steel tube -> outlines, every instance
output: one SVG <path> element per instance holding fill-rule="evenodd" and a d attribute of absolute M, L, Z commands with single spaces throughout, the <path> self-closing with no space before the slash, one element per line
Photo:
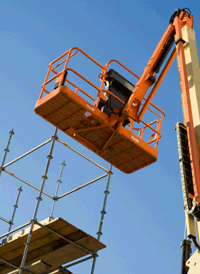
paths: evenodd
<path fill-rule="evenodd" d="M 63 71 L 62 71 L 58 73 L 54 76 L 44 83 L 45 86 L 55 79 L 62 74 Z"/>
<path fill-rule="evenodd" d="M 109 138 L 103 147 L 100 152 L 100 154 L 104 153 L 105 149 L 106 150 L 110 143 L 113 139 L 117 133 L 116 129 Z"/>
<path fill-rule="evenodd" d="M 64 265 L 64 270 L 68 270 L 66 269 L 75 265 L 83 262 L 93 258 L 93 256 L 89 256 L 89 257 L 79 260 L 78 261 L 65 266 Z M 53 273 L 54 272 L 50 273 L 53 274 Z"/>
<path fill-rule="evenodd" d="M 79 51 L 84 55 L 87 57 L 96 64 L 102 68 L 104 68 L 100 63 L 95 60 L 86 53 L 80 49 L 76 47 L 74 47 L 70 49 L 59 57 L 52 62 L 52 64 L 53 64 L 58 61 L 58 60 L 62 58 L 66 55 L 70 53 L 71 54 L 73 50 L 76 50 L 76 53 Z M 69 57 L 71 58 L 75 53 L 74 53 Z"/>
<path fill-rule="evenodd" d="M 73 51 L 73 48 L 70 49 L 66 52 L 64 53 L 60 56 L 51 62 L 51 64 L 52 64 L 56 63 L 59 59 L 63 58 L 65 55 L 69 54 L 70 50 Z"/>
<path fill-rule="evenodd" d="M 109 175 L 107 174 L 105 174 L 101 176 L 85 184 L 70 191 L 58 197 L 58 199 L 60 199 L 76 191 L 89 185 Z"/>
<path fill-rule="evenodd" d="M 145 121 L 141 120 L 142 123 L 146 125 L 146 127 L 147 127 L 156 133 L 160 136 L 161 136 L 160 132 L 159 132 L 152 127 L 147 123 Z"/>
<path fill-rule="evenodd" d="M 161 109 L 151 102 L 150 105 L 155 108 L 164 115 L 161 116 L 157 114 L 155 115 L 158 115 L 161 119 L 161 117 L 165 117 L 165 112 L 161 110 Z M 143 97 L 144 100 L 147 100 L 147 98 Z M 148 110 L 153 111 L 151 109 Z"/>
<path fill-rule="evenodd" d="M 8 223 L 10 223 L 9 227 L 8 232 L 11 230 L 13 223 L 16 210 L 18 207 L 18 203 L 21 191 L 22 191 L 22 187 L 20 186 L 19 190 L 18 188 L 18 193 L 16 201 L 14 207 L 13 205 L 14 208 L 13 213 L 11 219 L 12 220 Z M 8 234 L 7 238 L 9 236 Z"/>
<path fill-rule="evenodd" d="M 55 141 L 57 138 L 57 129 L 56 127 L 54 135 L 52 138 L 52 142 L 49 155 L 46 157 L 48 158 L 44 174 L 42 177 L 43 179 L 41 185 L 40 191 L 38 197 L 37 196 L 37 201 L 34 213 L 33 218 L 31 222 L 31 226 L 30 230 L 25 247 L 21 263 L 19 274 L 22 274 L 24 269 L 26 259 L 30 243 L 33 230 L 35 223 L 37 223 L 36 218 L 40 203 L 42 199 L 42 195 L 45 183 L 47 178 L 48 178 L 47 175 L 51 159 L 53 158 L 52 155 L 55 142 Z"/>
<path fill-rule="evenodd" d="M 109 173 L 108 178 L 108 179 L 105 192 L 104 191 L 105 195 L 103 205 L 103 207 L 101 213 L 101 217 L 100 221 L 99 230 L 97 233 L 98 237 L 97 238 L 99 242 L 100 240 L 100 238 L 102 234 L 102 230 L 104 218 L 104 216 L 106 213 L 105 208 L 106 210 L 107 197 L 109 193 L 110 179 L 111 179 L 112 171 L 112 165 L 110 165 Z M 91 270 L 91 274 L 95 273 L 94 272 L 96 261 L 96 257 L 94 257 L 93 260 L 92 268 Z"/>
<path fill-rule="evenodd" d="M 12 173 L 6 170 L 4 170 L 6 173 L 10 175 L 24 183 L 38 191 L 40 191 L 40 189 L 36 187 L 24 180 Z M 52 199 L 54 198 L 50 195 L 44 192 L 42 192 L 42 193 Z"/>
<path fill-rule="evenodd" d="M 12 233 L 13 233 L 29 225 L 30 225 L 31 222 L 29 222 L 15 229 L 13 229 L 13 230 L 6 233 L 0 236 L 0 240 L 1 239 Z"/>
<path fill-rule="evenodd" d="M 80 74 L 76 71 L 73 69 L 69 68 L 65 70 L 70 71 L 71 71 L 75 74 L 77 75 L 86 82 L 98 91 L 102 90 L 95 85 Z M 86 92 L 82 91 L 86 96 L 90 97 Z M 119 100 L 117 96 L 116 97 L 120 102 L 124 102 L 120 99 Z M 115 94 L 114 96 L 111 92 L 110 95 L 111 93 L 114 98 L 115 96 Z M 92 99 L 94 99 L 93 96 Z"/>
<path fill-rule="evenodd" d="M 67 79 L 65 81 L 72 85 L 72 86 L 76 88 L 75 94 L 76 93 L 77 95 L 78 91 L 79 90 L 88 97 L 94 101 L 95 101 L 95 98 L 88 94 L 82 89 L 77 86 L 73 83 Z"/>
<path fill-rule="evenodd" d="M 17 271 L 15 270 L 8 273 L 9 274 L 17 274 L 19 272 L 15 272 Z M 30 272 L 30 274 L 34 274 L 35 273 L 28 271 L 30 270 L 27 270 L 23 271 L 29 274 Z M 20 267 L 17 268 L 20 269 Z M 26 267 L 25 268 L 26 270 Z"/>
<path fill-rule="evenodd" d="M 44 89 L 44 90 L 48 95 L 50 92 L 48 90 Z"/>
<path fill-rule="evenodd" d="M 0 176 L 1 178 L 2 168 L 4 165 L 6 158 L 8 151 L 9 153 L 9 148 L 12 136 L 14 135 L 14 130 L 13 129 L 9 132 L 10 134 L 6 149 L 3 150 L 5 151 L 4 155 L 0 169 Z"/>
<path fill-rule="evenodd" d="M 131 74 L 137 78 L 138 80 L 140 77 L 127 68 L 122 64 L 118 61 L 114 59 L 111 60 L 105 65 L 109 66 L 111 62 L 115 62 L 125 69 L 126 70 Z"/>
<path fill-rule="evenodd" d="M 58 198 L 58 194 L 60 183 L 62 183 L 62 182 L 61 180 L 64 167 L 65 166 L 66 166 L 65 162 L 64 160 L 61 164 L 61 168 L 58 180 L 57 181 L 57 185 L 55 194 L 54 198 Z M 53 202 L 52 210 L 51 213 L 50 217 L 50 221 L 53 220 L 53 213 L 54 215 L 55 205 L 57 200 L 55 199 Z"/>
<path fill-rule="evenodd" d="M 59 86 L 60 88 L 63 83 L 65 76 L 67 66 L 69 62 L 70 57 L 72 52 L 72 49 L 70 49 L 68 56 L 67 56 L 63 71 L 62 72 L 59 84 Z"/>
<path fill-rule="evenodd" d="M 43 86 L 42 84 L 42 89 L 40 94 L 39 99 L 41 99 L 45 88 L 45 83 L 47 80 L 51 71 L 52 63 L 50 63 L 48 69 L 45 79 Z"/>
<path fill-rule="evenodd" d="M 18 267 L 16 265 L 12 264 L 9 262 L 8 262 L 5 260 L 1 258 L 0 257 L 0 261 L 1 261 L 10 266 L 16 269 L 18 269 Z"/>
<path fill-rule="evenodd" d="M 104 216 L 106 213 L 105 208 L 106 210 L 107 197 L 109 193 L 110 179 L 111 179 L 112 171 L 112 166 L 111 164 L 109 171 L 108 179 L 106 189 L 104 193 L 105 193 L 104 201 L 103 203 L 103 207 L 101 213 L 101 218 L 99 228 L 99 230 L 97 234 L 98 234 L 98 242 L 100 239 L 101 234 L 102 236 L 102 228 L 103 224 Z"/>
<path fill-rule="evenodd" d="M 73 148 L 64 142 L 59 139 L 56 140 L 62 144 L 76 153 L 87 160 L 100 168 L 105 171 L 108 172 L 108 170 L 104 168 L 100 165 L 95 162 L 84 155 Z"/>
<path fill-rule="evenodd" d="M 65 62 L 66 62 L 66 59 L 65 59 L 51 69 L 53 72 L 57 74 L 57 73 L 59 73 L 54 70 L 61 65 Z"/>
<path fill-rule="evenodd" d="M 78 130 L 77 130 L 73 133 L 77 134 L 78 133 L 85 132 L 89 131 L 103 128 L 108 127 L 107 123 L 106 125 L 102 125 L 94 127 L 86 128 Z"/>
<path fill-rule="evenodd" d="M 0 217 L 0 219 L 9 224 L 10 222 L 2 217 Z"/>
<path fill-rule="evenodd" d="M 103 66 L 98 62 L 91 57 L 86 53 L 80 49 L 75 47 L 72 49 L 77 49 L 78 50 L 84 55 L 87 57 L 97 65 L 103 69 L 105 67 Z"/>
<path fill-rule="evenodd" d="M 53 230 L 47 227 L 36 221 L 35 223 L 41 227 L 58 236 L 67 242 L 86 252 L 92 255 L 92 256 L 96 256 L 96 254 L 95 253 L 91 251 L 86 248 L 85 248 L 69 239 L 60 234 Z"/>
<path fill-rule="evenodd" d="M 5 168 L 19 160 L 33 152 L 40 148 L 48 143 L 52 141 L 52 138 L 50 139 L 38 146 L 24 154 L 20 156 L 14 160 L 10 162 L 4 166 L 2 167 Z"/>

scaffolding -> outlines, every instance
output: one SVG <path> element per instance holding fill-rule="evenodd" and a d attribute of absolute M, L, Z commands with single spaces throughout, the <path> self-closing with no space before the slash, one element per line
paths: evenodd
<path fill-rule="evenodd" d="M 54 134 L 51 138 L 20 156 L 6 164 L 5 163 L 12 137 L 15 134 L 13 128 L 9 133 L 9 137 L 7 145 L 4 150 L 4 154 L 0 170 L 0 178 L 3 172 L 4 172 L 32 188 L 38 191 L 38 195 L 36 199 L 36 203 L 32 219 L 28 222 L 12 230 L 14 223 L 14 219 L 18 204 L 22 187 L 19 187 L 14 209 L 10 221 L 0 216 L 0 219 L 9 225 L 8 232 L 0 236 L 0 239 L 3 239 L 0 245 L 0 272 L 3 273 L 53 273 L 64 273 L 73 274 L 67 269 L 75 265 L 86 261 L 92 259 L 91 274 L 94 274 L 95 265 L 99 250 L 107 247 L 99 241 L 102 234 L 102 230 L 104 219 L 106 212 L 106 206 L 112 172 L 112 165 L 107 169 L 92 160 L 63 141 L 59 139 L 57 135 L 58 129 L 56 128 Z M 93 237 L 72 225 L 60 217 L 54 220 L 54 212 L 57 201 L 106 177 L 107 181 L 100 221 L 97 239 Z M 58 193 L 60 185 L 62 182 L 62 176 L 65 165 L 65 161 L 61 162 L 61 167 L 54 196 L 44 192 L 44 188 L 49 168 L 53 153 L 55 142 L 60 143 L 94 165 L 106 173 L 59 196 Z M 38 188 L 8 170 L 8 167 L 35 151 L 48 144 L 51 144 L 49 153 L 47 159 L 46 165 L 40 188 Z M 42 221 L 38 222 L 37 217 L 40 204 L 42 200 L 42 194 L 53 200 L 51 213 L 49 217 Z"/>

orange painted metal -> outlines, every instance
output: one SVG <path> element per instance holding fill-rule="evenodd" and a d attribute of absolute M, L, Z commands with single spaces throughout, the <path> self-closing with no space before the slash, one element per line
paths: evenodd
<path fill-rule="evenodd" d="M 76 47 L 72 48 L 50 63 L 40 95 L 34 111 L 46 120 L 113 165 L 120 170 L 126 173 L 131 173 L 153 163 L 157 160 L 158 153 L 157 148 L 161 136 L 160 132 L 162 123 L 165 113 L 151 102 L 174 59 L 176 54 L 175 48 L 168 59 L 157 81 L 154 68 L 162 54 L 164 46 L 168 40 L 172 35 L 176 34 L 178 58 L 180 69 L 184 110 L 188 135 L 188 139 L 192 171 L 194 189 L 194 193 L 198 203 L 200 203 L 200 175 L 194 129 L 192 115 L 183 44 L 181 29 L 186 24 L 193 29 L 193 16 L 188 14 L 186 10 L 182 10 L 179 15 L 174 17 L 174 22 L 170 24 L 160 41 L 141 76 L 141 78 L 127 68 L 117 60 L 112 60 L 108 62 L 103 66 L 83 51 Z M 103 89 L 109 67 L 114 62 L 138 79 L 137 83 L 127 103 L 126 103 L 111 92 Z M 80 53 L 85 56 L 101 69 L 100 75 L 101 85 L 98 87 L 75 70 L 68 67 L 69 62 L 71 58 Z M 104 93 L 111 95 L 125 106 L 120 110 L 118 109 L 110 116 L 100 110 L 99 105 L 101 100 L 106 100 Z M 73 73 L 96 90 L 97 96 L 93 96 L 69 79 L 64 80 L 67 71 Z M 156 116 L 156 119 L 148 123 L 142 119 L 147 110 Z M 53 81 L 59 83 L 58 87 L 53 91 L 47 87 Z M 144 97 L 147 91 L 153 85 L 154 85 L 147 98 Z M 134 121 L 141 123 L 138 129 L 134 127 Z M 125 128 L 124 121 L 128 119 L 130 122 Z M 63 85 L 63 80 L 66 85 L 71 85 L 75 92 L 67 86 Z M 87 101 L 86 97 L 94 102 L 93 105 Z M 56 71 L 63 65 L 64 67 L 61 72 Z M 144 135 L 150 131 L 148 138 Z M 54 73 L 54 76 L 50 78 L 50 73 Z"/>
<path fill-rule="evenodd" d="M 183 9 L 180 14 L 179 17 L 180 19 L 179 24 L 181 28 L 186 25 L 187 25 L 191 28 L 193 28 L 194 24 L 193 17 L 195 16 L 189 15 L 187 11 Z"/>
<path fill-rule="evenodd" d="M 136 85 L 133 93 L 129 99 L 123 111 L 125 114 L 131 117 L 137 121 L 138 121 L 137 113 L 136 115 L 132 117 L 131 114 L 131 110 L 133 107 L 133 103 L 135 107 L 140 106 L 142 100 L 150 86 L 154 85 L 153 84 L 153 82 L 148 78 L 153 77 L 154 80 L 155 78 L 155 73 L 153 69 L 162 53 L 162 50 L 167 40 L 174 30 L 174 25 L 170 24 L 167 29 L 160 41 L 158 45 L 148 63 L 141 76 Z"/>
<path fill-rule="evenodd" d="M 114 118 L 113 123 L 109 121 L 107 115 L 101 112 L 96 106 L 88 105 L 88 102 L 74 93 L 66 86 L 62 86 L 57 88 L 57 89 L 38 101 L 35 108 L 35 112 L 51 123 L 88 148 L 107 161 L 111 163 L 123 172 L 130 173 L 135 171 L 156 161 L 158 152 L 156 148 L 151 147 L 148 143 L 144 142 L 140 136 L 137 136 L 129 130 L 123 127 L 121 122 L 117 127 Z M 94 113 L 92 116 L 92 120 L 87 118 L 84 113 L 87 111 L 91 111 L 91 107 L 95 108 Z"/>
<path fill-rule="evenodd" d="M 112 61 L 111 59 L 108 63 L 107 61 L 106 67 L 108 67 L 111 63 L 115 62 L 116 63 L 122 67 L 126 70 L 131 74 L 137 78 L 138 79 L 140 79 L 140 77 L 133 72 L 127 68 L 121 63 L 118 61 L 114 59 Z"/>
<path fill-rule="evenodd" d="M 142 109 L 139 109 L 141 102 L 145 95 L 147 91 L 153 84 L 153 83 L 149 78 L 156 80 L 155 75 L 156 77 L 156 72 L 152 71 L 155 65 L 162 53 L 163 47 L 167 41 L 170 36 L 174 33 L 175 28 L 174 24 L 170 24 L 167 29 L 160 41 L 148 63 L 137 83 L 133 93 L 129 99 L 126 105 L 123 110 L 123 113 L 128 116 L 133 118 L 136 121 L 141 121 L 142 118 L 149 104 L 153 98 L 157 90 L 165 76 L 174 59 L 176 54 L 174 49 L 158 79 L 155 83 L 153 88 L 150 93 L 145 104 Z M 193 27 L 193 16 L 188 14 L 186 10 L 182 10 L 179 16 L 179 23 L 181 28 L 187 24 L 188 26 Z"/>
<path fill-rule="evenodd" d="M 111 60 L 104 67 L 80 49 L 76 48 L 72 48 L 51 63 L 50 64 L 40 96 L 35 108 L 36 113 L 73 138 L 125 173 L 131 173 L 148 165 L 156 161 L 158 153 L 157 148 L 158 143 L 161 136 L 160 131 L 164 112 L 154 105 L 150 104 L 151 108 L 147 108 L 157 117 L 158 122 L 149 122 L 141 121 L 142 126 L 138 129 L 133 126 L 134 120 L 130 118 L 130 122 L 126 129 L 123 125 L 125 117 L 123 114 L 118 115 L 120 109 L 115 111 L 110 117 L 98 108 L 98 103 L 101 98 L 105 100 L 104 92 L 111 95 L 125 106 L 125 102 L 109 91 L 103 89 L 107 71 L 111 63 L 115 62 L 138 79 L 138 76 L 116 60 Z M 100 88 L 88 80 L 77 71 L 68 67 L 69 59 L 79 52 L 83 54 L 102 69 L 100 78 L 101 82 Z M 92 87 L 97 91 L 97 98 L 87 92 L 75 84 L 72 80 L 67 77 L 65 81 L 66 85 L 62 85 L 66 71 L 73 73 Z M 48 85 L 54 81 L 60 85 L 54 90 L 48 90 Z M 83 96 L 87 96 L 88 100 L 93 100 L 93 104 L 89 103 Z M 57 71 L 61 65 L 65 67 L 61 72 Z M 146 128 L 149 128 L 150 133 L 145 136 Z M 75 91 L 68 87 L 69 83 L 75 90 Z M 54 76 L 49 77 L 54 72 Z M 153 125 L 157 123 L 157 127 Z"/>
<path fill-rule="evenodd" d="M 196 142 L 195 134 L 192 115 L 191 102 L 190 103 L 189 85 L 187 76 L 187 72 L 185 59 L 183 42 L 181 40 L 177 45 L 178 58 L 180 70 L 181 86 L 183 102 L 184 113 L 188 136 L 188 141 L 190 156 L 193 181 L 194 193 L 198 203 L 200 203 L 200 175 L 198 158 Z M 179 17 L 175 17 L 174 22 L 174 24 L 176 32 L 176 37 L 177 41 L 180 39 L 182 39 L 182 35 L 181 28 L 183 24 L 180 18 Z"/>
<path fill-rule="evenodd" d="M 150 103 L 157 91 L 166 74 L 174 59 L 176 55 L 176 49 L 174 49 L 166 64 L 161 73 L 158 79 L 152 89 L 148 97 L 148 98 L 143 106 L 143 107 L 140 111 L 140 112 L 137 117 L 138 120 L 140 121 L 142 118 L 148 107 Z"/>

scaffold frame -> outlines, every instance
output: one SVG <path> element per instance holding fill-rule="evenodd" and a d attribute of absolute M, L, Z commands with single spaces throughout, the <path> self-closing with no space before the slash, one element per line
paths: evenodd
<path fill-rule="evenodd" d="M 20 266 L 11 263 L 0 257 L 0 261 L 6 264 L 10 267 L 14 268 L 14 270 L 8 273 L 17 273 L 21 274 L 25 272 L 34 273 L 28 270 L 28 268 L 32 269 L 31 268 L 34 264 L 26 265 L 26 260 L 28 251 L 31 244 L 31 238 L 35 225 L 36 225 L 45 230 L 58 236 L 63 240 L 77 247 L 82 250 L 88 254 L 86 257 L 75 261 L 64 266 L 60 266 L 51 273 L 62 270 L 63 271 L 67 271 L 68 268 L 88 260 L 93 259 L 91 270 L 91 274 L 94 274 L 94 270 L 96 262 L 96 259 L 98 256 L 97 252 L 93 252 L 79 244 L 65 237 L 59 233 L 42 224 L 42 223 L 37 221 L 37 215 L 39 208 L 40 203 L 42 200 L 42 194 L 52 199 L 53 203 L 50 217 L 49 218 L 50 221 L 54 219 L 53 215 L 56 203 L 59 199 L 63 198 L 104 178 L 107 177 L 107 183 L 104 198 L 99 227 L 97 234 L 97 241 L 99 241 L 102 234 L 102 230 L 107 201 L 107 197 L 109 193 L 109 188 L 111 176 L 113 174 L 112 169 L 112 164 L 108 170 L 69 145 L 65 142 L 59 139 L 57 135 L 58 130 L 59 129 L 55 128 L 54 134 L 51 138 L 13 160 L 6 164 L 5 163 L 12 137 L 14 134 L 14 129 L 11 130 L 7 145 L 4 151 L 5 151 L 0 169 L 0 178 L 3 172 L 4 172 L 13 177 L 21 182 L 38 191 L 39 193 L 36 199 L 37 200 L 34 212 L 33 217 L 30 221 L 18 227 L 11 230 L 14 220 L 15 215 L 19 200 L 22 187 L 19 188 L 17 198 L 14 207 L 13 213 L 10 221 L 2 217 L 0 219 L 1 220 L 9 224 L 8 232 L 0 236 L 0 239 L 7 237 L 7 241 L 10 234 L 21 230 L 30 225 L 30 229 L 25 245 L 23 255 Z M 88 182 L 65 193 L 58 196 L 59 187 L 62 182 L 62 177 L 64 166 L 66 165 L 64 160 L 61 164 L 60 174 L 59 175 L 56 188 L 55 195 L 53 196 L 43 191 L 49 168 L 50 162 L 52 158 L 54 147 L 56 141 L 60 143 L 80 156 L 105 172 L 106 173 Z M 42 177 L 41 187 L 39 188 L 26 181 L 8 170 L 7 167 L 18 161 L 49 143 L 51 143 L 49 154 L 47 157 L 47 161 L 44 174 Z"/>

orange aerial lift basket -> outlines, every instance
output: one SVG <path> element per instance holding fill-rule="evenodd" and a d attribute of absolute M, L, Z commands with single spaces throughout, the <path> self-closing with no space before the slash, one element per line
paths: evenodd
<path fill-rule="evenodd" d="M 140 78 L 119 62 L 115 60 L 111 60 L 104 67 L 79 48 L 72 48 L 51 63 L 46 76 L 39 99 L 36 104 L 35 108 L 35 112 L 43 118 L 98 155 L 125 173 L 131 173 L 153 163 L 157 160 L 158 153 L 157 148 L 160 137 L 161 124 L 165 113 L 149 101 L 146 107 L 145 98 L 138 105 L 133 102 L 129 108 L 129 112 L 123 113 L 124 108 L 133 93 L 135 86 L 114 70 L 110 68 L 110 64 L 117 63 L 127 73 L 132 77 Z M 84 77 L 76 70 L 69 66 L 71 61 L 75 55 L 82 55 L 91 61 L 94 65 L 99 67 L 99 73 L 100 83 L 99 87 Z M 148 122 L 141 119 L 137 120 L 137 114 L 144 106 L 155 118 Z M 87 91 L 80 86 L 74 82 L 74 78 L 78 79 L 87 84 Z M 139 127 L 134 124 L 139 121 Z"/>

